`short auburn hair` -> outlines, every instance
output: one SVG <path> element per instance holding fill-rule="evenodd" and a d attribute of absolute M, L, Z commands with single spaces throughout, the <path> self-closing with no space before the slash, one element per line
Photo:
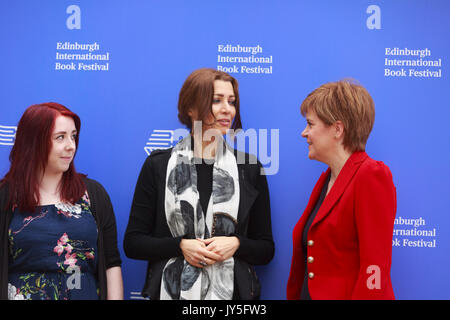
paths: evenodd
<path fill-rule="evenodd" d="M 196 110 L 198 113 L 199 120 L 203 120 L 207 117 L 208 113 L 212 115 L 212 107 L 214 95 L 214 81 L 219 80 L 230 82 L 232 85 L 235 97 L 235 102 L 236 114 L 231 129 L 236 130 L 242 128 L 240 113 L 240 109 L 238 83 L 236 79 L 227 73 L 209 68 L 201 68 L 191 73 L 185 81 L 179 93 L 178 108 L 178 117 L 180 122 L 192 130 L 192 121 L 188 113 L 191 110 Z"/>
<path fill-rule="evenodd" d="M 9 197 L 7 205 L 7 209 L 12 209 L 17 206 L 21 212 L 33 212 L 39 204 L 40 195 L 39 191 L 40 175 L 46 169 L 49 154 L 52 148 L 51 136 L 55 125 L 55 119 L 59 116 L 69 117 L 73 119 L 77 132 L 75 143 L 78 151 L 78 146 L 81 123 L 80 119 L 77 115 L 61 104 L 53 102 L 49 102 L 30 106 L 26 109 L 19 122 L 17 128 L 15 142 L 10 152 L 9 159 L 11 164 L 8 172 L 0 182 L 0 186 L 6 184 L 8 188 Z M 73 204 L 81 198 L 85 191 L 84 175 L 77 173 L 74 166 L 73 159 L 68 169 L 63 175 L 59 185 L 60 189 L 60 197 L 62 201 L 71 203 Z"/>
<path fill-rule="evenodd" d="M 327 83 L 312 91 L 302 103 L 300 109 L 303 116 L 310 110 L 315 112 L 319 119 L 327 125 L 331 125 L 339 120 L 344 124 L 344 138 L 343 143 L 344 147 L 351 152 L 360 151 L 364 151 L 368 138 L 373 127 L 375 116 L 375 111 L 373 99 L 365 88 L 351 79 Z"/>

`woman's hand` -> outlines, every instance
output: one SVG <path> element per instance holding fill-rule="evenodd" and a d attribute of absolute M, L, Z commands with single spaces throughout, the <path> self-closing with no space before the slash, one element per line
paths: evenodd
<path fill-rule="evenodd" d="M 232 257 L 240 246 L 240 242 L 238 238 L 234 236 L 229 237 L 225 236 L 221 236 L 217 237 L 213 237 L 208 239 L 201 240 L 206 246 L 207 250 L 216 254 L 221 258 L 215 260 L 218 261 L 223 261 L 228 259 Z"/>
<path fill-rule="evenodd" d="M 190 264 L 198 268 L 202 268 L 208 265 L 212 265 L 222 257 L 218 254 L 213 252 L 206 249 L 206 245 L 203 240 L 199 239 L 182 239 L 180 243 L 180 247 L 182 251 L 185 260 Z"/>

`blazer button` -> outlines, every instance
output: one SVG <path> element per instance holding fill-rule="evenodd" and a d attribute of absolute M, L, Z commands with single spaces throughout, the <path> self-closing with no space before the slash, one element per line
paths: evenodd
<path fill-rule="evenodd" d="M 309 263 L 313 263 L 314 261 L 314 257 L 310 256 L 307 258 L 307 262 Z"/>
<path fill-rule="evenodd" d="M 308 240 L 307 243 L 308 246 L 311 247 L 314 245 L 314 241 L 312 240 Z"/>
<path fill-rule="evenodd" d="M 308 275 L 309 279 L 313 279 L 315 275 L 314 274 L 313 272 L 309 272 Z"/>

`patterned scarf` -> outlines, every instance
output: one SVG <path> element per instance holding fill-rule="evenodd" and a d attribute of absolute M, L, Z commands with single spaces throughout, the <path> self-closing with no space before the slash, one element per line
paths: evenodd
<path fill-rule="evenodd" d="M 199 193 L 197 189 L 197 175 L 191 143 L 191 137 L 189 134 L 173 148 L 167 167 L 165 198 L 165 209 L 167 222 L 173 238 L 182 236 L 189 239 L 205 239 L 216 236 L 227 236 L 235 232 L 239 203 L 239 187 L 238 170 L 235 156 L 223 139 L 219 142 L 217 151 L 213 168 L 213 185 L 206 215 L 204 215 L 199 199 Z M 160 299 L 205 300 L 232 300 L 234 284 L 234 261 L 232 257 L 222 262 L 217 262 L 204 268 L 198 268 L 191 265 L 182 256 L 169 259 L 163 270 Z"/>

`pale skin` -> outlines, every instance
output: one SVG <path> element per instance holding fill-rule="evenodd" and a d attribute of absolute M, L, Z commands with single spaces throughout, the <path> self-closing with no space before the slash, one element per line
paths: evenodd
<path fill-rule="evenodd" d="M 195 267 L 202 268 L 215 263 L 229 259 L 233 256 L 240 245 L 239 239 L 234 236 L 229 237 L 225 236 L 219 236 L 206 239 L 182 239 L 180 245 L 183 255 L 186 261 Z M 212 112 L 214 116 L 210 116 L 203 121 L 203 132 L 209 129 L 219 130 L 220 134 L 224 135 L 230 127 L 236 114 L 235 104 L 234 106 L 235 97 L 233 88 L 231 82 L 216 80 L 214 83 L 214 98 L 212 108 Z M 202 149 L 194 147 L 194 156 L 206 159 L 211 159 L 215 157 L 216 143 L 218 142 L 213 139 L 209 141 L 202 140 L 198 141 L 194 134 L 194 146 L 202 144 Z M 198 120 L 196 110 L 192 109 L 189 113 L 192 122 Z M 195 150 L 203 150 L 201 155 Z"/>
<path fill-rule="evenodd" d="M 60 116 L 55 119 L 55 126 L 51 137 L 52 145 L 46 168 L 41 174 L 41 179 L 39 189 L 39 205 L 45 205 L 61 202 L 59 186 L 64 172 L 68 170 L 70 164 L 73 159 L 76 149 L 75 138 L 77 133 L 73 119 L 69 117 Z M 107 300 L 123 300 L 123 284 L 121 267 L 113 267 L 106 270 L 107 284 Z"/>
<path fill-rule="evenodd" d="M 309 152 L 308 157 L 311 159 L 317 160 L 326 164 L 330 167 L 331 173 L 327 191 L 327 195 L 329 193 L 341 170 L 352 153 L 345 148 L 343 142 L 345 134 L 344 124 L 339 120 L 330 125 L 326 125 L 317 115 L 314 111 L 308 110 L 306 117 L 307 125 L 302 133 L 302 137 L 306 138 L 309 146 Z"/>

